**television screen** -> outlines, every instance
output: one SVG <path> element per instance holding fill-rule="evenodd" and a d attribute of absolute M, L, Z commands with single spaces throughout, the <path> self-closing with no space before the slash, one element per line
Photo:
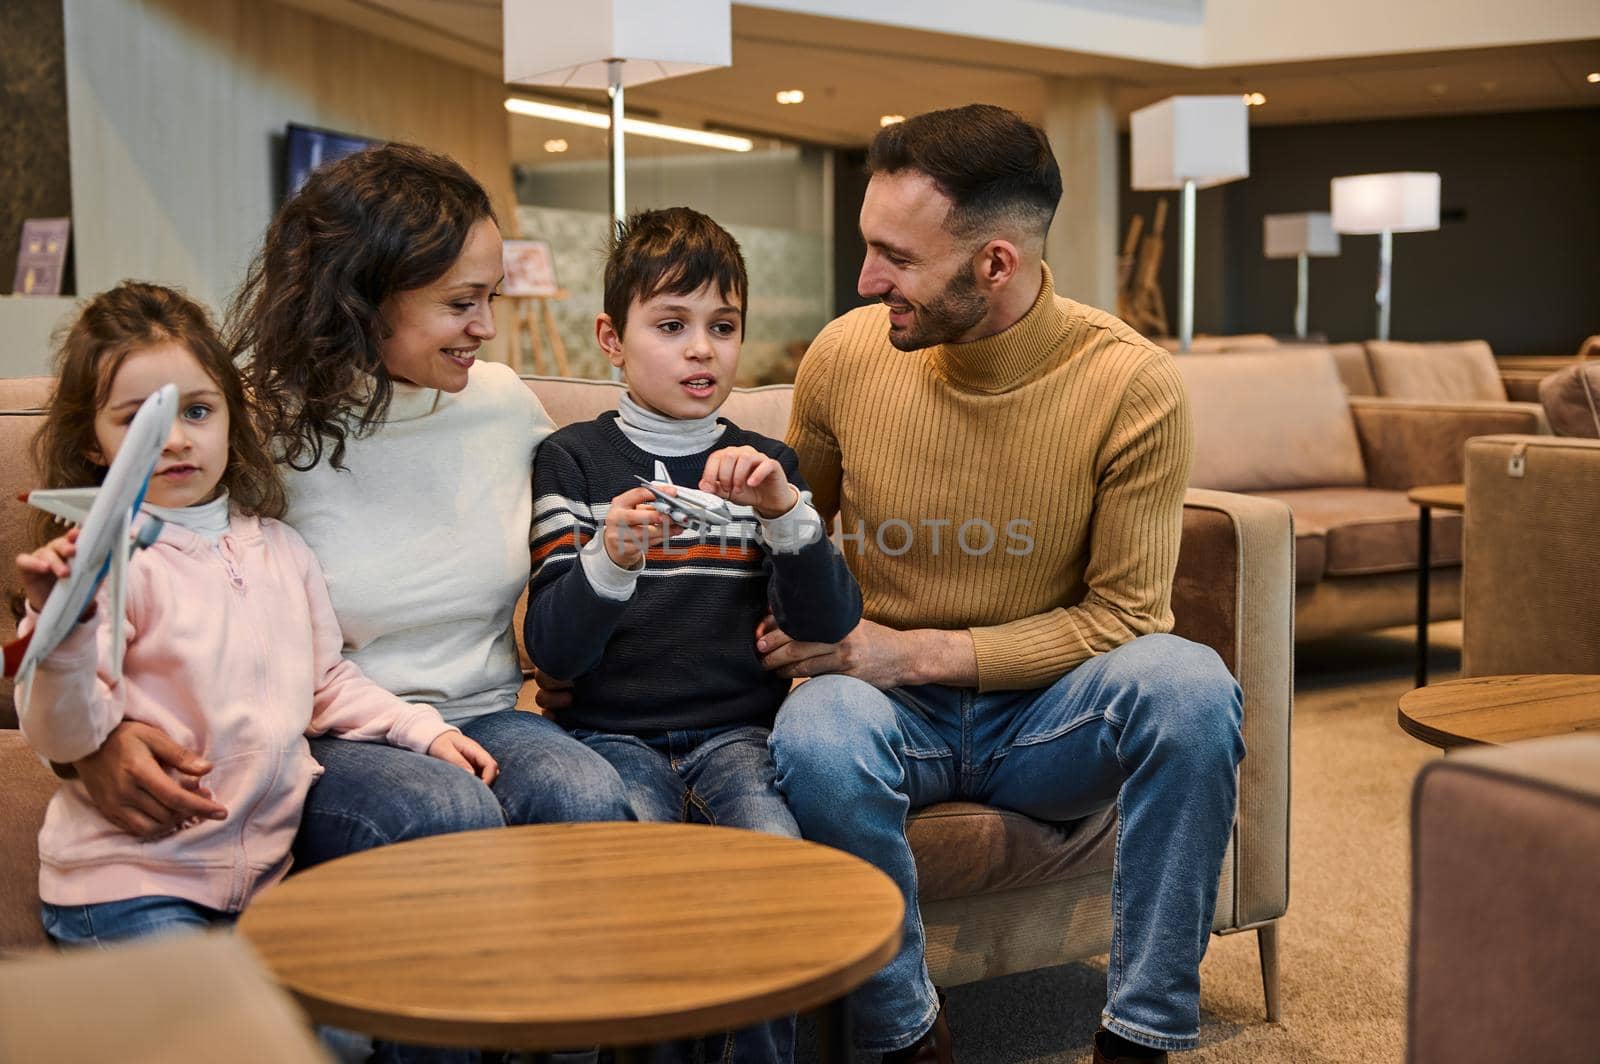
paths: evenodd
<path fill-rule="evenodd" d="M 293 197 L 312 171 L 324 164 L 331 162 L 382 141 L 290 123 L 287 127 L 286 136 L 285 198 Z"/>

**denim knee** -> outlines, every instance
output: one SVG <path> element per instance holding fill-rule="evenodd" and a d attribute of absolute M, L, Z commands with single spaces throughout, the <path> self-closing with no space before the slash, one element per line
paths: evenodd
<path fill-rule="evenodd" d="M 1124 708 L 1128 714 L 1124 727 L 1153 729 L 1155 739 L 1193 756 L 1213 755 L 1237 763 L 1242 756 L 1242 691 L 1213 648 L 1169 634 L 1147 635 L 1121 649 L 1128 652 L 1109 656 L 1116 662 L 1103 679 L 1106 685 L 1133 695 Z"/>
<path fill-rule="evenodd" d="M 901 754 L 896 712 L 892 702 L 877 688 L 851 676 L 827 675 L 809 680 L 789 696 L 781 708 L 768 741 L 777 772 L 779 789 L 794 802 L 794 792 L 816 787 L 835 793 L 856 781 L 887 773 L 897 773 Z"/>

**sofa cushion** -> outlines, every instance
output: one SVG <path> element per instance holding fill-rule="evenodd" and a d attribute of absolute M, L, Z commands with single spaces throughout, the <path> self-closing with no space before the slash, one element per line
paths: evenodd
<path fill-rule="evenodd" d="M 1348 395 L 1363 396 L 1374 396 L 1379 394 L 1365 345 L 1357 342 L 1330 345 L 1329 349 L 1334 359 L 1341 380 Z"/>
<path fill-rule="evenodd" d="M 1587 360 L 1561 370 L 1542 379 L 1538 386 L 1539 400 L 1543 405 L 1553 433 L 1560 436 L 1600 438 L 1600 362 Z"/>
<path fill-rule="evenodd" d="M 907 819 L 906 833 L 916 859 L 919 897 L 924 902 L 1020 888 L 1059 879 L 1069 868 L 1074 876 L 1111 868 L 1115 845 L 1115 809 L 1114 805 L 1083 820 L 1061 825 L 1038 821 L 1021 814 L 970 803 L 941 803 L 918 811 Z"/>
<path fill-rule="evenodd" d="M 1489 400 L 1504 401 L 1507 395 L 1488 342 L 1479 340 L 1453 343 L 1413 343 L 1368 341 L 1366 347 L 1379 395 L 1392 398 Z"/>
<path fill-rule="evenodd" d="M 57 781 L 16 730 L 0 730 L 0 839 L 0 953 L 47 944 L 39 918 L 37 837 L 44 819 L 45 809 L 57 786 Z"/>
<path fill-rule="evenodd" d="M 1325 348 L 1175 358 L 1186 385 L 1195 422 L 1196 454 L 1191 487 L 1248 492 L 1366 484 L 1366 471 L 1347 400 L 1331 355 Z"/>
<path fill-rule="evenodd" d="M 18 496 L 36 487 L 31 454 L 32 439 L 43 420 L 42 413 L 0 409 L 0 453 L 8 456 L 8 460 L 0 464 L 0 507 L 4 507 L 4 518 L 0 520 L 0 641 L 8 641 L 15 636 L 16 620 L 11 608 L 11 596 L 20 586 L 15 567 L 15 557 L 35 547 L 29 536 L 31 509 L 18 501 Z M 12 679 L 0 679 L 0 728 L 14 728 L 16 724 Z"/>
<path fill-rule="evenodd" d="M 1324 572 L 1327 577 L 1352 576 L 1412 570 L 1417 566 L 1419 509 L 1402 492 L 1370 489 L 1313 489 L 1258 493 L 1285 503 L 1293 510 L 1299 548 L 1299 530 L 1303 525 L 1325 530 L 1325 553 Z M 1463 521 L 1459 513 L 1433 509 L 1430 558 L 1434 567 L 1460 565 Z"/>

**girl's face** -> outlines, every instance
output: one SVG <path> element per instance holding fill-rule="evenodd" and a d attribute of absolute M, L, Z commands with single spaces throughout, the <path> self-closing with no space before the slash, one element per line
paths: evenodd
<path fill-rule="evenodd" d="M 214 499 L 229 459 L 229 414 L 222 391 L 193 354 L 180 343 L 168 342 L 131 351 L 116 368 L 106 401 L 97 409 L 94 425 L 96 446 L 87 457 L 108 467 L 118 453 L 133 418 L 143 401 L 166 384 L 175 384 L 179 393 L 178 413 L 156 465 L 145 499 L 158 506 L 180 508 Z"/>
<path fill-rule="evenodd" d="M 456 261 L 445 274 L 430 284 L 390 296 L 379 309 L 391 334 L 381 343 L 380 356 L 389 375 L 397 380 L 453 393 L 464 389 L 479 346 L 496 335 L 491 303 L 503 274 L 502 240 L 494 221 L 484 218 L 473 225 Z"/>

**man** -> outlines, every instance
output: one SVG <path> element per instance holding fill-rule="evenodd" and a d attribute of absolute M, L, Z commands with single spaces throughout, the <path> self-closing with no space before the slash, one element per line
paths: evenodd
<path fill-rule="evenodd" d="M 758 633 L 758 651 L 769 670 L 812 678 L 787 699 L 770 741 L 782 789 L 806 837 L 862 856 L 894 878 L 908 903 L 900 954 L 851 997 L 859 1044 L 891 1061 L 950 1061 L 949 1031 L 925 965 L 914 866 L 904 829 L 909 810 L 946 800 L 978 801 L 1052 821 L 1071 821 L 1115 803 L 1120 811 L 1113 890 L 1114 939 L 1095 1061 L 1159 1060 L 1198 1041 L 1198 977 L 1236 802 L 1236 767 L 1242 755 L 1240 690 L 1213 651 L 1171 636 L 1170 596 L 1194 441 L 1186 400 L 1171 358 L 1114 317 L 1057 295 L 1041 256 L 1062 187 L 1046 136 L 1006 109 L 977 105 L 919 116 L 881 131 L 869 149 L 870 180 L 859 219 L 867 250 L 858 291 L 880 303 L 845 314 L 819 335 L 801 365 L 788 436 L 823 520 L 841 517 L 844 552 L 863 589 L 866 619 L 840 644 L 796 643 L 768 623 Z"/>

